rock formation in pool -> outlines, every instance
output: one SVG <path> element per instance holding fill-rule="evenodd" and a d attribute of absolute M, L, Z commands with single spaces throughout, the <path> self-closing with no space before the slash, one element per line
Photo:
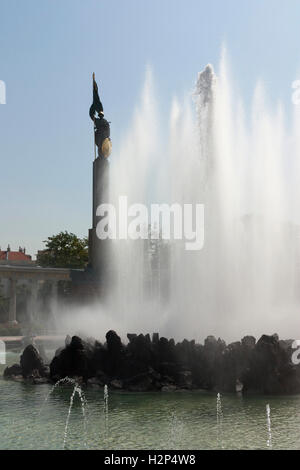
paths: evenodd
<path fill-rule="evenodd" d="M 66 346 L 57 350 L 48 368 L 36 347 L 32 345 L 26 347 L 21 357 L 20 363 L 6 368 L 3 377 L 35 383 L 54 382 L 65 377 L 75 377 L 82 382 L 92 386 L 102 386 L 106 384 L 112 388 L 137 392 L 150 391 L 164 391 L 201 389 L 222 392 L 253 392 L 265 394 L 289 394 L 300 393 L 300 368 L 292 363 L 292 340 L 283 341 L 275 334 L 271 336 L 263 335 L 257 343 L 253 336 L 246 336 L 239 342 L 235 342 L 228 345 L 220 339 L 216 340 L 214 336 L 209 336 L 202 345 L 186 340 L 176 344 L 173 338 L 169 340 L 154 333 L 151 340 L 150 335 L 127 334 L 128 344 L 124 345 L 115 331 L 109 331 L 106 335 L 106 341 L 104 345 L 97 341 L 83 340 L 77 336 L 67 337 Z"/>

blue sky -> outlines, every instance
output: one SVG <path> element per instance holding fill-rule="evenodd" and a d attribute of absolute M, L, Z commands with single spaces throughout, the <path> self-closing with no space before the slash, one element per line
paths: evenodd
<path fill-rule="evenodd" d="M 9 242 L 12 248 L 25 245 L 33 255 L 42 245 L 42 240 L 61 230 L 68 230 L 85 237 L 91 224 L 91 187 L 93 150 L 92 127 L 88 115 L 88 109 L 91 102 L 91 74 L 95 70 L 101 89 L 106 115 L 112 123 L 112 140 L 117 143 L 126 128 L 141 91 L 147 64 L 151 64 L 161 110 L 167 110 L 174 95 L 181 96 L 194 85 L 197 73 L 209 62 L 218 65 L 222 43 L 226 44 L 233 69 L 243 97 L 249 102 L 257 79 L 265 81 L 271 100 L 281 99 L 289 111 L 292 81 L 297 79 L 300 62 L 300 1 L 294 0 L 159 0 L 0 0 L 0 80 L 5 81 L 7 89 L 7 105 L 0 105 L 0 164 L 1 179 L 0 190 L 1 212 L 0 246 L 5 249 Z"/>

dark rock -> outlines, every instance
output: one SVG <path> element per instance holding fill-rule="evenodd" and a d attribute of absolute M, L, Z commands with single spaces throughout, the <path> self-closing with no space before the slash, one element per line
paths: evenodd
<path fill-rule="evenodd" d="M 155 345 L 156 344 L 159 342 L 159 333 L 153 333 L 152 336 L 152 341 Z"/>
<path fill-rule="evenodd" d="M 146 334 L 145 337 L 146 342 L 149 344 L 151 343 L 151 339 L 149 334 Z"/>
<path fill-rule="evenodd" d="M 299 387 L 298 380 L 293 367 L 290 363 L 290 359 L 287 351 L 280 346 L 278 335 L 263 335 L 258 341 L 250 358 L 249 368 L 242 379 L 242 381 L 247 391 L 254 391 L 266 394 L 272 394 L 289 393 L 294 387 L 295 391 Z"/>
<path fill-rule="evenodd" d="M 291 352 L 293 351 L 292 346 L 294 342 L 293 338 L 288 340 L 279 340 L 280 347 L 284 350 L 287 351 Z"/>
<path fill-rule="evenodd" d="M 160 365 L 159 370 L 160 374 L 166 376 L 170 376 L 174 380 L 178 372 L 178 365 L 174 362 L 162 362 Z"/>
<path fill-rule="evenodd" d="M 162 392 L 173 392 L 177 390 L 177 387 L 175 385 L 171 385 L 171 384 L 169 385 L 164 385 L 161 389 Z"/>
<path fill-rule="evenodd" d="M 128 357 L 130 361 L 130 367 L 132 375 L 136 375 L 139 373 L 145 372 L 152 363 L 153 361 L 153 356 L 150 338 L 141 334 L 133 338 L 132 339 L 128 346 Z"/>
<path fill-rule="evenodd" d="M 205 340 L 204 345 L 206 348 L 216 348 L 218 343 L 215 337 L 211 335 L 212 336 L 208 336 Z"/>
<path fill-rule="evenodd" d="M 122 343 L 120 338 L 115 331 L 111 330 L 106 334 L 107 354 L 105 362 L 105 372 L 114 377 L 117 377 L 121 372 L 122 374 L 122 370 L 124 363 L 124 347 Z"/>
<path fill-rule="evenodd" d="M 95 386 L 100 387 L 102 384 L 100 380 L 96 377 L 93 377 L 87 380 L 87 385 Z"/>
<path fill-rule="evenodd" d="M 43 377 L 36 377 L 34 378 L 33 379 L 33 384 L 41 384 L 39 385 L 45 384 L 49 382 L 47 378 Z"/>
<path fill-rule="evenodd" d="M 91 355 L 90 354 L 89 369 L 89 376 L 97 376 L 102 377 L 104 374 L 103 370 L 104 370 L 106 360 L 107 356 L 107 349 L 100 343 L 96 341 L 95 344 L 94 348 Z"/>
<path fill-rule="evenodd" d="M 188 389 L 192 389 L 193 387 L 193 383 L 192 372 L 190 371 L 180 371 L 178 374 L 177 378 L 177 382 L 181 388 Z"/>
<path fill-rule="evenodd" d="M 73 336 L 70 343 L 66 348 L 62 350 L 58 356 L 55 356 L 50 365 L 50 377 L 53 379 L 59 378 L 63 378 L 67 376 L 72 377 L 82 377 L 85 382 L 89 378 L 88 367 L 88 354 L 86 350 L 82 340 L 78 336 Z"/>
<path fill-rule="evenodd" d="M 75 351 L 76 350 L 83 350 L 84 348 L 83 342 L 81 338 L 77 336 L 73 336 L 69 345 L 67 346 L 71 347 L 69 348 Z"/>
<path fill-rule="evenodd" d="M 138 334 L 132 334 L 128 333 L 127 336 L 127 337 L 130 343 L 135 337 L 136 339 L 137 335 Z"/>
<path fill-rule="evenodd" d="M 37 349 L 33 345 L 29 344 L 24 350 L 22 356 L 21 354 L 20 363 L 23 377 L 26 378 L 34 374 L 34 376 L 39 377 L 45 377 L 47 374 L 47 369 L 46 369 L 42 358 Z"/>
<path fill-rule="evenodd" d="M 49 368 L 44 364 L 42 356 L 34 345 L 28 345 L 22 354 L 20 366 L 16 365 L 5 369 L 4 377 L 19 381 L 24 380 L 31 383 L 45 383 L 50 375 L 52 382 L 68 376 L 96 387 L 102 387 L 107 383 L 111 388 L 142 392 L 157 390 L 168 391 L 199 388 L 221 392 L 258 392 L 264 394 L 289 394 L 300 393 L 300 367 L 292 363 L 293 347 L 293 340 L 282 341 L 277 334 L 269 336 L 264 334 L 257 342 L 253 336 L 245 336 L 242 340 L 231 343 L 227 346 L 225 342 L 212 336 L 207 337 L 203 345 L 185 339 L 176 345 L 174 339 L 160 338 L 158 333 L 153 333 L 152 342 L 149 334 L 145 335 L 128 334 L 128 343 L 125 347 L 115 331 L 111 330 L 106 335 L 106 341 L 104 345 L 91 338 L 84 341 L 79 336 L 74 336 L 66 341 L 66 347 L 57 350 Z"/>
<path fill-rule="evenodd" d="M 55 356 L 54 354 L 55 357 L 59 356 L 61 352 L 62 352 L 64 348 L 63 347 L 59 347 L 55 352 Z"/>
<path fill-rule="evenodd" d="M 121 380 L 115 379 L 110 382 L 110 387 L 112 387 L 114 389 L 119 390 L 123 389 L 123 382 Z"/>
<path fill-rule="evenodd" d="M 40 342 L 35 345 L 35 346 L 39 353 L 44 363 L 47 363 L 48 361 L 48 360 L 44 346 L 42 342 Z"/>
<path fill-rule="evenodd" d="M 129 379 L 124 383 L 126 389 L 130 391 L 137 392 L 144 392 L 149 391 L 154 389 L 152 377 L 147 373 L 143 373 L 145 374 L 140 374 Z"/>
<path fill-rule="evenodd" d="M 22 376 L 22 369 L 20 365 L 19 364 L 15 364 L 9 367 L 6 367 L 3 374 L 4 378 L 10 378 L 14 376 Z"/>
<path fill-rule="evenodd" d="M 242 338 L 241 342 L 243 346 L 247 348 L 252 349 L 254 348 L 256 343 L 256 339 L 252 336 L 246 336 Z"/>

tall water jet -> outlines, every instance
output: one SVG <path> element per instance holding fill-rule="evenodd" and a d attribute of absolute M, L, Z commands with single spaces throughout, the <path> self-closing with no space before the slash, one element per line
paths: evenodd
<path fill-rule="evenodd" d="M 284 114 L 280 105 L 274 112 L 267 106 L 263 86 L 257 85 L 251 111 L 245 107 L 235 91 L 224 52 L 217 75 L 210 64 L 199 74 L 193 95 L 194 107 L 188 97 L 182 104 L 175 98 L 171 110 L 169 132 L 160 132 L 160 114 L 157 109 L 151 74 L 148 73 L 140 104 L 135 113 L 133 121 L 111 163 L 110 186 L 110 200 L 117 208 L 119 195 L 127 195 L 128 204 L 141 203 L 149 207 L 150 203 L 205 204 L 205 241 L 203 250 L 187 252 L 181 240 L 165 241 L 166 249 L 160 241 L 120 239 L 112 241 L 111 262 L 115 275 L 110 290 L 108 309 L 122 334 L 131 330 L 145 332 L 156 330 L 167 336 L 194 337 L 198 340 L 212 334 L 231 340 L 244 334 L 278 333 L 287 337 L 300 327 L 300 320 L 297 314 L 299 299 L 297 288 L 299 281 L 298 264 L 300 257 L 298 240 L 300 232 L 296 219 L 291 219 L 290 203 L 299 193 L 296 176 L 291 189 L 289 168 L 299 169 L 298 158 L 300 143 L 296 135 L 296 118 L 290 134 L 285 129 Z"/>

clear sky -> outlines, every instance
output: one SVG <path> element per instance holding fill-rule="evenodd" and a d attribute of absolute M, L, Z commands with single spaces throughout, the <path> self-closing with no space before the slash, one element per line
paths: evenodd
<path fill-rule="evenodd" d="M 91 75 L 94 70 L 100 83 L 106 117 L 112 122 L 113 141 L 117 142 L 127 125 L 140 93 L 148 63 L 152 67 L 161 108 L 167 110 L 174 94 L 180 96 L 193 87 L 197 73 L 209 62 L 217 66 L 222 45 L 226 43 L 232 67 L 246 102 L 252 95 L 256 80 L 260 77 L 265 83 L 272 100 L 280 98 L 289 109 L 292 81 L 300 78 L 300 4 L 299 0 L 25 0 L 0 0 L 0 80 L 5 81 L 7 89 L 7 105 L 0 105 L 0 198 L 1 204 L 0 229 L 0 246 L 5 249 L 9 242 L 14 250 L 24 245 L 32 255 L 43 246 L 42 240 L 61 230 L 68 230 L 85 237 L 91 224 L 91 186 L 93 153 L 92 126 L 87 112 L 91 102 Z"/>

